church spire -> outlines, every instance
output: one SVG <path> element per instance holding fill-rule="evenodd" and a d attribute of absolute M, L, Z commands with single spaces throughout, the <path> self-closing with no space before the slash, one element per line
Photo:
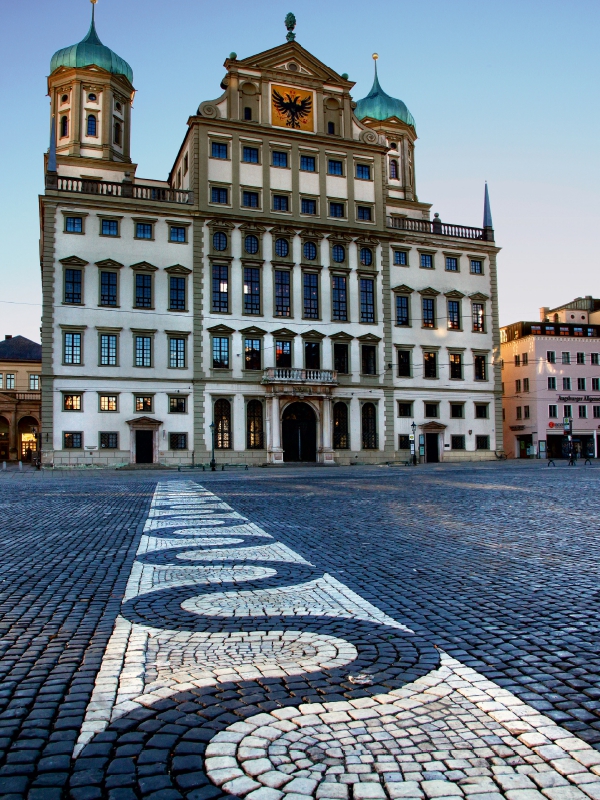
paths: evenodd
<path fill-rule="evenodd" d="M 491 211 L 487 180 L 485 183 L 484 202 L 483 228 L 492 228 L 493 230 L 493 225 Z"/>

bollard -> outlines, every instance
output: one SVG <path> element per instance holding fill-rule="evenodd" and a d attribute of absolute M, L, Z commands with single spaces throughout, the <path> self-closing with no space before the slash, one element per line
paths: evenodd
<path fill-rule="evenodd" d="M 7 466 L 6 461 L 3 461 L 2 464 L 2 471 L 6 471 L 7 470 Z"/>
<path fill-rule="evenodd" d="M 22 461 L 19 461 L 19 471 L 22 472 L 23 470 L 23 468 Z"/>

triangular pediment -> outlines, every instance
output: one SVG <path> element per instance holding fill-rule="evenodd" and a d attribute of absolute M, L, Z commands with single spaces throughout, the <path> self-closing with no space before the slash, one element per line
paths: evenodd
<path fill-rule="evenodd" d="M 217 228 L 231 230 L 235 228 L 235 224 L 227 220 L 221 219 L 212 219 L 207 222 L 207 226 L 211 229 Z"/>
<path fill-rule="evenodd" d="M 483 293 L 479 292 L 469 295 L 469 299 L 476 301 L 484 301 L 489 300 L 489 296 Z"/>
<path fill-rule="evenodd" d="M 131 269 L 135 270 L 144 271 L 157 271 L 159 268 L 145 261 L 141 261 L 134 264 L 130 265 Z"/>
<path fill-rule="evenodd" d="M 127 424 L 134 427 L 153 427 L 155 428 L 162 425 L 162 421 L 146 416 L 142 416 L 137 418 L 126 420 Z"/>
<path fill-rule="evenodd" d="M 313 329 L 309 331 L 301 334 L 303 339 L 316 339 L 321 340 L 327 337 L 323 334 Z"/>
<path fill-rule="evenodd" d="M 419 293 L 424 296 L 436 296 L 440 294 L 440 292 L 436 290 L 431 287 L 428 287 L 421 290 L 419 290 Z"/>
<path fill-rule="evenodd" d="M 371 343 L 375 344 L 381 341 L 381 337 L 379 337 L 371 333 L 370 333 L 357 337 L 358 341 L 365 343 Z"/>
<path fill-rule="evenodd" d="M 81 267 L 86 266 L 89 262 L 84 260 L 79 257 L 74 255 L 59 260 L 63 265 L 72 266 L 76 266 Z"/>
<path fill-rule="evenodd" d="M 223 324 L 219 324 L 206 329 L 212 334 L 217 335 L 221 334 L 226 335 L 233 333 L 235 329 L 229 327 Z"/>
<path fill-rule="evenodd" d="M 436 422 L 432 421 L 423 424 L 420 426 L 422 430 L 426 431 L 437 432 L 441 432 L 445 430 L 447 426 L 441 423 Z"/>
<path fill-rule="evenodd" d="M 177 274 L 184 275 L 191 274 L 192 270 L 183 266 L 184 265 L 176 264 L 175 265 L 165 268 L 165 272 L 172 274 Z"/>
<path fill-rule="evenodd" d="M 465 297 L 465 295 L 464 294 L 457 290 L 452 290 L 450 291 L 445 293 L 445 296 L 450 299 L 461 299 Z"/>
<path fill-rule="evenodd" d="M 285 328 L 281 328 L 272 332 L 272 336 L 287 337 L 289 338 L 294 337 L 298 334 L 290 329 Z"/>
<path fill-rule="evenodd" d="M 251 326 L 240 330 L 241 333 L 247 336 L 252 335 L 260 336 L 264 335 L 268 332 L 256 326 Z"/>
<path fill-rule="evenodd" d="M 392 291 L 396 293 L 409 294 L 413 292 L 414 290 L 410 287 L 404 284 L 402 284 L 393 288 Z"/>
<path fill-rule="evenodd" d="M 94 263 L 96 264 L 97 267 L 104 268 L 110 268 L 119 269 L 123 267 L 123 264 L 111 258 L 108 258 Z"/>
<path fill-rule="evenodd" d="M 294 77 L 315 78 L 323 82 L 342 85 L 346 88 L 350 88 L 354 85 L 302 47 L 297 41 L 291 41 L 280 45 L 244 59 L 233 61 L 227 60 L 224 65 L 228 68 L 232 66 L 261 70 L 276 71 L 280 73 L 279 79 L 283 79 L 284 74 L 286 77 L 286 82 L 294 84 Z M 289 70 L 289 64 L 295 64 L 299 69 Z"/>
<path fill-rule="evenodd" d="M 329 336 L 330 339 L 338 341 L 351 341 L 354 337 L 351 335 L 342 331 L 335 334 Z"/>

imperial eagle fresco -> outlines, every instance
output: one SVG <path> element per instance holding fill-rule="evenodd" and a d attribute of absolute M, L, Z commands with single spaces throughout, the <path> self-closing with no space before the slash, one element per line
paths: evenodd
<path fill-rule="evenodd" d="M 313 99 L 312 92 L 299 90 L 292 88 L 280 86 L 272 86 L 272 121 L 273 125 L 300 130 L 313 130 Z"/>

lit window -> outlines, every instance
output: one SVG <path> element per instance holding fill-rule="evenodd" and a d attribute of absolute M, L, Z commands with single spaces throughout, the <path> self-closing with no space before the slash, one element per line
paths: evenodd
<path fill-rule="evenodd" d="M 460 314 L 460 302 L 456 300 L 449 300 L 447 304 L 448 312 L 448 318 L 447 322 L 449 330 L 460 330 L 461 325 Z"/>
<path fill-rule="evenodd" d="M 474 359 L 474 376 L 475 380 L 482 381 L 487 381 L 487 360 L 485 355 L 476 355 Z"/>
<path fill-rule="evenodd" d="M 435 328 L 435 300 L 432 298 L 422 298 L 422 323 L 423 327 L 431 328 Z"/>
<path fill-rule="evenodd" d="M 82 447 L 83 436 L 82 432 L 64 432 L 63 437 L 63 444 L 65 449 L 81 449 Z"/>
<path fill-rule="evenodd" d="M 117 412 L 117 395 L 101 395 L 99 401 L 100 411 L 107 412 Z"/>
<path fill-rule="evenodd" d="M 245 370 L 261 370 L 262 366 L 261 351 L 261 339 L 245 339 Z"/>
<path fill-rule="evenodd" d="M 437 365 L 437 351 L 427 351 L 423 353 L 424 365 L 424 378 L 438 378 Z"/>
<path fill-rule="evenodd" d="M 485 317 L 484 312 L 484 305 L 481 303 L 472 303 L 472 328 L 474 332 L 484 332 L 484 321 Z"/>
<path fill-rule="evenodd" d="M 249 449 L 261 449 L 263 446 L 263 406 L 260 400 L 253 399 L 248 402 L 246 410 L 246 444 Z"/>
<path fill-rule="evenodd" d="M 458 353 L 451 353 L 449 359 L 450 357 L 450 378 L 456 380 L 463 380 L 463 373 L 462 354 Z"/>
<path fill-rule="evenodd" d="M 184 396 L 175 395 L 177 396 L 169 396 L 169 413 L 187 413 L 187 398 Z"/>
<path fill-rule="evenodd" d="M 135 412 L 152 412 L 153 408 L 153 395 L 135 395 Z"/>
<path fill-rule="evenodd" d="M 82 394 L 63 394 L 63 410 L 68 411 L 81 411 L 82 407 Z"/>
<path fill-rule="evenodd" d="M 288 340 L 276 340 L 275 345 L 276 357 L 275 361 L 278 368 L 291 368 L 292 364 L 292 343 Z"/>
<path fill-rule="evenodd" d="M 218 399 L 214 406 L 214 421 L 215 425 L 214 436 L 215 447 L 218 449 L 229 449 L 231 446 L 231 405 L 229 401 L 225 399 Z"/>

